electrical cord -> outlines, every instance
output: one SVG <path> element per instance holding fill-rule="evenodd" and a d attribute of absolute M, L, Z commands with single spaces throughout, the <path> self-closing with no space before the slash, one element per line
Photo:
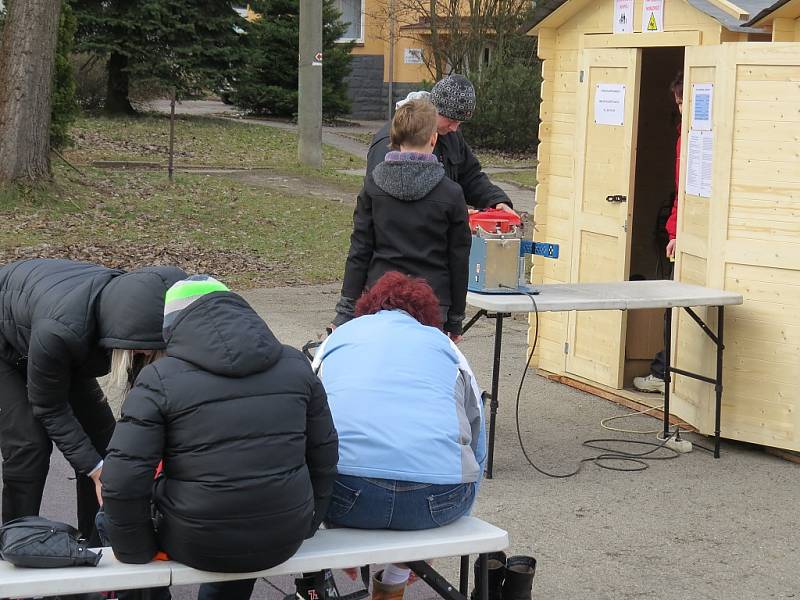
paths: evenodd
<path fill-rule="evenodd" d="M 516 289 L 525 294 L 531 299 L 535 316 L 535 330 L 533 343 L 521 376 L 516 396 L 515 412 L 516 430 L 520 448 L 528 464 L 541 474 L 553 478 L 563 479 L 577 475 L 586 463 L 591 462 L 604 469 L 615 471 L 630 472 L 642 471 L 650 467 L 646 461 L 653 460 L 667 460 L 676 458 L 681 454 L 666 445 L 668 438 L 658 444 L 644 441 L 607 438 L 589 439 L 582 442 L 585 447 L 606 451 L 598 455 L 581 459 L 573 471 L 566 473 L 552 473 L 536 465 L 529 455 L 522 438 L 520 424 L 520 404 L 521 394 L 529 367 L 538 342 L 539 328 L 539 313 L 534 294 L 526 290 Z M 648 450 L 638 453 L 619 450 L 597 445 L 601 443 L 630 444 L 652 447 Z M 650 456 L 662 448 L 671 452 L 666 456 Z M 633 463 L 634 466 L 626 467 L 612 466 L 609 462 Z"/>
<path fill-rule="evenodd" d="M 692 441 L 692 448 L 698 448 L 707 452 L 714 454 L 714 449 L 708 447 L 696 442 L 697 441 Z M 676 430 L 680 430 L 680 426 L 681 424 L 685 425 L 689 428 L 689 425 L 685 423 L 676 424 Z M 662 441 L 666 439 L 659 435 L 655 435 L 657 440 Z M 687 430 L 683 430 L 683 434 L 690 433 L 696 433 Z M 671 434 L 668 439 L 673 438 L 675 434 Z M 658 434 L 663 433 L 659 430 Z"/>
<path fill-rule="evenodd" d="M 645 415 L 653 411 L 664 409 L 663 403 L 661 406 L 648 408 L 644 410 L 629 413 L 621 415 L 617 415 L 600 420 L 600 426 L 607 430 L 615 432 L 644 435 L 655 434 L 661 433 L 662 429 L 660 428 L 652 430 L 643 431 L 618 428 L 607 425 L 610 421 L 636 416 Z"/>
<path fill-rule="evenodd" d="M 600 425 L 606 430 L 617 432 L 643 435 L 656 434 L 656 439 L 666 444 L 666 440 L 675 436 L 674 433 L 667 438 L 664 438 L 659 435 L 664 431 L 660 428 L 654 430 L 642 431 L 630 430 L 611 427 L 606 424 L 613 420 L 626 418 L 640 415 L 644 415 L 657 410 L 663 410 L 663 403 L 661 406 L 653 407 L 644 410 L 606 418 L 600 421 Z M 701 449 L 713 454 L 713 449 L 702 445 L 692 440 L 692 447 Z M 679 430 L 681 425 L 690 426 L 686 423 L 678 423 L 675 428 Z"/>

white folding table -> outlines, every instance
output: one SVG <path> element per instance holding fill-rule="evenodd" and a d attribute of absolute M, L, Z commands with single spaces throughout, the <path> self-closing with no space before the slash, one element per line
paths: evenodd
<path fill-rule="evenodd" d="M 742 304 L 743 299 L 741 294 L 668 280 L 598 283 L 548 284 L 535 286 L 535 302 L 538 312 L 613 310 L 627 310 L 664 308 L 665 331 L 671 333 L 672 308 L 679 307 L 684 309 L 716 345 L 717 353 L 716 376 L 712 378 L 674 367 L 670 364 L 671 334 L 665 335 L 665 350 L 664 436 L 668 436 L 670 383 L 672 372 L 715 385 L 716 399 L 715 440 L 714 457 L 719 458 L 720 440 L 720 420 L 722 389 L 722 371 L 724 306 Z M 492 478 L 496 417 L 498 406 L 499 373 L 502 342 L 503 319 L 514 313 L 529 313 L 534 311 L 533 301 L 528 294 L 484 294 L 468 292 L 467 303 L 480 310 L 464 325 L 464 333 L 481 317 L 495 318 L 494 355 L 491 389 L 487 478 Z M 717 334 L 713 332 L 708 326 L 691 308 L 713 306 L 717 308 Z"/>

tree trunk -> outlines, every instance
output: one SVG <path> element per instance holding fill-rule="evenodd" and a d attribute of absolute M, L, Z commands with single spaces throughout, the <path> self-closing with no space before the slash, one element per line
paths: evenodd
<path fill-rule="evenodd" d="M 61 1 L 53 0 L 15 0 L 9 5 L 0 45 L 0 186 L 17 182 L 34 182 L 50 178 L 49 139 L 54 63 Z"/>
<path fill-rule="evenodd" d="M 439 38 L 439 27 L 437 9 L 438 11 L 437 0 L 430 0 L 429 6 L 430 10 L 429 14 L 431 37 L 431 46 L 434 60 L 435 80 L 437 82 L 443 77 L 444 63 L 440 49 Z"/>
<path fill-rule="evenodd" d="M 106 100 L 104 109 L 107 114 L 114 115 L 132 115 L 137 113 L 129 101 L 129 76 L 127 71 L 128 61 L 128 57 L 118 53 L 112 52 L 108 61 L 108 71 Z"/>

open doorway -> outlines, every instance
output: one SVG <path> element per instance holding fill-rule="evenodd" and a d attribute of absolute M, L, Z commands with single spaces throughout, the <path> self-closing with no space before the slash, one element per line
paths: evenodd
<path fill-rule="evenodd" d="M 683 47 L 642 48 L 636 164 L 634 184 L 634 201 L 631 231 L 630 279 L 665 279 L 671 276 L 672 264 L 665 256 L 667 237 L 663 226 L 670 211 L 675 185 L 675 153 L 680 117 L 669 86 L 683 66 L 685 51 Z M 655 353 L 663 349 L 663 310 L 641 310 L 628 312 L 624 380 L 625 387 L 630 387 L 634 376 L 648 374 L 650 362 Z"/>

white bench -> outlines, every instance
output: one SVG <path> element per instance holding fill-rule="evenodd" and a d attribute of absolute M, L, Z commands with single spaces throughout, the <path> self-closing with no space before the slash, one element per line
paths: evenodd
<path fill-rule="evenodd" d="M 141 566 L 118 562 L 110 548 L 104 548 L 102 558 L 97 567 L 73 567 L 54 569 L 19 568 L 0 560 L 0 598 L 43 596 L 192 584 L 292 574 L 391 562 L 413 563 L 412 568 L 439 593 L 454 599 L 466 595 L 468 555 L 477 554 L 484 558 L 482 567 L 486 568 L 485 554 L 506 549 L 508 545 L 508 532 L 474 517 L 464 517 L 443 528 L 417 531 L 402 531 L 335 529 L 318 531 L 312 539 L 306 541 L 292 558 L 278 566 L 259 572 L 235 574 L 200 571 L 173 561 L 155 561 Z M 434 571 L 419 561 L 452 556 L 462 556 L 461 596 Z"/>

